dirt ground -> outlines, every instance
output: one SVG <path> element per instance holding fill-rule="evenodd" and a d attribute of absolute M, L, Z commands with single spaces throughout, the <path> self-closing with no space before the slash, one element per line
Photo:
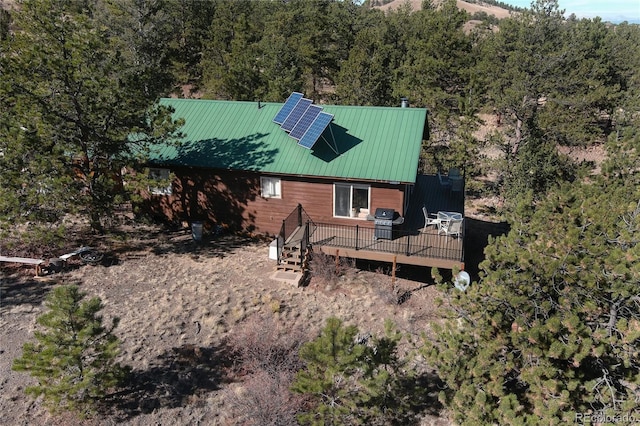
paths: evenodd
<path fill-rule="evenodd" d="M 442 317 L 435 303 L 439 291 L 429 283 L 428 270 L 399 269 L 395 290 L 385 265 L 357 265 L 364 269 L 351 269 L 334 285 L 313 278 L 307 287 L 298 288 L 269 279 L 276 263 L 268 258 L 268 242 L 232 236 L 222 236 L 196 244 L 186 230 L 171 233 L 150 227 L 137 229 L 134 235 L 121 240 L 97 243 L 106 255 L 101 265 L 85 265 L 73 259 L 64 272 L 34 279 L 32 267 L 0 266 L 0 411 L 3 417 L 0 423 L 10 425 L 124 424 L 133 425 L 172 425 L 182 424 L 235 425 L 235 414 L 226 401 L 229 392 L 242 386 L 241 381 L 229 376 L 222 362 L 222 342 L 234 336 L 255 314 L 270 318 L 284 329 L 301 330 L 312 339 L 328 318 L 335 315 L 348 324 L 355 324 L 363 332 L 382 333 L 385 318 L 393 320 L 400 330 L 415 336 L 428 329 L 428 323 Z M 136 395 L 129 395 L 129 404 L 122 404 L 114 412 L 96 419 L 81 421 L 70 414 L 51 416 L 40 403 L 25 396 L 24 387 L 33 382 L 29 374 L 11 371 L 12 360 L 21 354 L 22 345 L 33 338 L 36 317 L 43 312 L 43 299 L 54 286 L 76 283 L 89 295 L 100 297 L 104 304 L 105 323 L 115 315 L 122 320 L 115 332 L 122 342 L 121 363 L 132 367 L 134 379 L 142 383 Z M 448 424 L 444 419 L 427 415 L 422 424 Z M 395 303 L 397 294 L 407 294 L 404 304 Z"/>

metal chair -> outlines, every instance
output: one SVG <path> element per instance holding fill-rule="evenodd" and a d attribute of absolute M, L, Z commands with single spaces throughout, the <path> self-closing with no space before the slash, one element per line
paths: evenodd
<path fill-rule="evenodd" d="M 422 210 L 425 220 L 425 224 L 423 228 L 423 232 L 426 232 L 426 228 L 431 225 L 435 225 L 439 227 L 440 223 L 440 219 L 430 216 L 436 216 L 436 214 L 434 213 L 429 214 L 426 208 L 423 205 Z"/>
<path fill-rule="evenodd" d="M 441 221 L 440 228 L 438 233 L 442 232 L 448 236 L 454 236 L 459 237 L 462 233 L 462 229 L 463 219 L 451 219 L 447 221 Z"/>

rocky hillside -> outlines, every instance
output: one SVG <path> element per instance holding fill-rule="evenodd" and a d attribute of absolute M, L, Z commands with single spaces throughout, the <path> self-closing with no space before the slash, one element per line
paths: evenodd
<path fill-rule="evenodd" d="M 499 19 L 505 18 L 510 16 L 511 12 L 500 7 L 482 3 L 471 3 L 461 0 L 457 0 L 458 9 L 459 8 L 466 11 L 472 15 L 477 12 L 484 12 L 490 15 L 492 15 Z M 423 0 L 394 0 L 384 5 L 378 7 L 383 10 L 395 9 L 409 1 L 411 4 L 414 10 L 420 10 Z M 440 3 L 436 0 L 435 3 Z"/>

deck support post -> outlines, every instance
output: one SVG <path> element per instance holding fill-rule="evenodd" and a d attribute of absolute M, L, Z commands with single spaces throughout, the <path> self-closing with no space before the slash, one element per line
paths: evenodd
<path fill-rule="evenodd" d="M 397 258 L 394 254 L 393 258 L 392 269 L 392 283 L 394 286 L 395 288 L 396 280 L 396 272 Z"/>
<path fill-rule="evenodd" d="M 281 229 L 279 234 L 276 238 L 277 243 L 277 264 L 280 264 L 281 260 L 281 256 L 286 237 L 286 220 L 282 220 L 282 222 Z"/>
<path fill-rule="evenodd" d="M 355 249 L 356 251 L 359 250 L 358 244 L 359 240 L 359 225 L 356 225 L 356 229 L 355 244 Z"/>
<path fill-rule="evenodd" d="M 336 272 L 339 271 L 340 258 L 339 249 L 337 249 L 336 252 L 336 257 L 335 264 Z"/>
<path fill-rule="evenodd" d="M 303 225 L 302 220 L 302 205 L 300 204 L 297 205 L 298 222 L 298 226 L 302 226 Z"/>
<path fill-rule="evenodd" d="M 407 241 L 405 254 L 408 256 L 410 256 L 411 255 L 410 250 L 410 244 L 412 236 L 413 235 L 408 235 L 407 237 Z"/>

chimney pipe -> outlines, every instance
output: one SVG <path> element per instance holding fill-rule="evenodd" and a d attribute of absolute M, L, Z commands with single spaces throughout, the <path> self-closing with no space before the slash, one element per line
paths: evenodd
<path fill-rule="evenodd" d="M 409 106 L 409 102 L 407 98 L 406 97 L 402 97 L 401 100 L 401 107 L 404 108 L 408 108 Z"/>

